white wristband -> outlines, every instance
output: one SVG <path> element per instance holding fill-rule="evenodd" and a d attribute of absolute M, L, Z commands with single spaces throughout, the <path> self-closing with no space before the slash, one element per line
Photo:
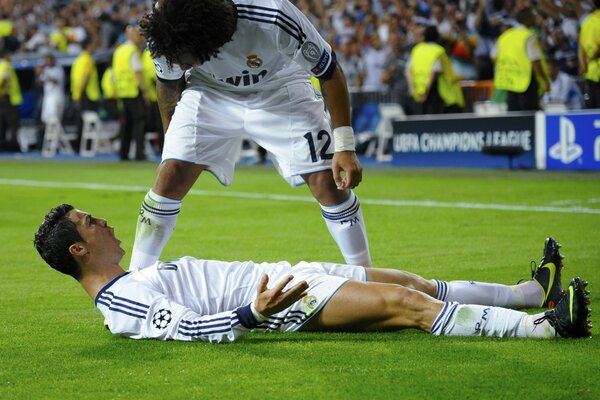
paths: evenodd
<path fill-rule="evenodd" d="M 350 126 L 344 126 L 333 129 L 334 143 L 334 152 L 349 151 L 355 152 L 355 141 L 353 128 Z"/>
<path fill-rule="evenodd" d="M 267 318 L 267 317 L 258 312 L 255 308 L 254 303 L 253 301 L 250 306 L 251 311 L 254 317 L 257 321 L 258 322 L 262 322 L 268 319 Z"/>

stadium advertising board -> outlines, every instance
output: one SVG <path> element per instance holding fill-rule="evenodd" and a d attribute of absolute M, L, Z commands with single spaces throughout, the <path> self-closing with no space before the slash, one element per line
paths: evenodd
<path fill-rule="evenodd" d="M 561 170 L 600 170 L 600 113 L 576 113 L 556 115 L 539 113 L 536 117 L 536 140 L 537 144 L 536 155 L 536 164 L 538 169 Z"/>
<path fill-rule="evenodd" d="M 463 114 L 409 118 L 405 120 L 393 122 L 392 157 L 392 164 L 399 166 L 465 167 L 525 168 L 530 169 L 535 168 L 534 134 L 535 130 L 535 117 L 533 113 L 519 115 L 482 117 L 471 114 Z M 523 152 L 510 161 L 508 155 L 494 155 L 482 153 L 482 148 L 491 146 L 497 147 L 523 147 Z"/>

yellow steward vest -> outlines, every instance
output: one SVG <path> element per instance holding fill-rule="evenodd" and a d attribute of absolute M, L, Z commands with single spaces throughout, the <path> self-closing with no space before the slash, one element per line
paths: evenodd
<path fill-rule="evenodd" d="M 66 52 L 67 50 L 68 45 L 68 41 L 67 37 L 65 33 L 60 31 L 55 31 L 50 34 L 49 43 L 60 52 Z"/>
<path fill-rule="evenodd" d="M 9 20 L 0 20 L 0 38 L 1 38 L 12 35 L 13 31 L 13 25 L 11 21 Z"/>
<path fill-rule="evenodd" d="M 115 91 L 115 87 L 114 72 L 112 67 L 108 67 L 105 71 L 102 76 L 101 83 L 103 98 L 108 100 L 116 98 Z"/>
<path fill-rule="evenodd" d="M 15 71 L 12 67 L 9 61 L 5 60 L 0 60 L 0 98 L 8 94 L 9 100 L 12 106 L 19 106 L 22 102 L 22 95 L 19 83 L 18 78 Z M 10 77 L 10 81 L 8 89 L 8 93 L 5 93 L 4 84 L 4 77 L 7 70 Z"/>
<path fill-rule="evenodd" d="M 432 71 L 433 65 L 438 59 L 442 65 L 442 72 L 437 81 L 432 83 L 436 85 L 441 98 L 446 106 L 455 105 L 464 106 L 464 98 L 459 84 L 455 80 L 455 75 L 450 61 L 445 52 L 444 48 L 436 43 L 427 42 L 429 43 L 420 43 L 415 46 L 411 53 L 411 71 L 414 88 L 414 95 L 415 100 L 424 96 L 427 89 L 427 84 Z"/>
<path fill-rule="evenodd" d="M 117 47 L 114 53 L 112 66 L 114 71 L 116 95 L 119 98 L 136 98 L 139 94 L 138 82 L 134 71 L 132 70 L 130 61 L 132 56 L 140 50 L 134 44 L 126 42 Z"/>
<path fill-rule="evenodd" d="M 79 101 L 82 93 L 84 92 L 89 100 L 94 101 L 98 101 L 100 97 L 100 91 L 98 73 L 94 59 L 87 51 L 83 51 L 75 60 L 71 69 L 71 89 L 72 99 L 75 101 Z M 83 87 L 84 83 L 84 79 L 89 73 L 89 78 L 85 87 Z"/>
<path fill-rule="evenodd" d="M 526 46 L 528 38 L 534 34 L 529 29 L 521 27 L 509 29 L 500 36 L 498 40 L 498 52 L 495 69 L 494 82 L 494 88 L 518 93 L 522 93 L 526 91 L 531 82 L 532 68 L 532 64 L 527 55 Z"/>
<path fill-rule="evenodd" d="M 157 78 L 154 63 L 151 56 L 150 52 L 147 48 L 142 54 L 143 73 L 145 86 L 148 92 L 148 95 L 151 101 L 155 102 L 157 99 L 156 84 Z"/>
<path fill-rule="evenodd" d="M 600 10 L 596 10 L 585 19 L 581 27 L 579 39 L 580 45 L 588 59 L 592 57 L 597 51 L 600 44 Z M 584 78 L 595 82 L 600 82 L 600 58 L 588 62 L 586 73 L 584 74 Z"/>
<path fill-rule="evenodd" d="M 432 43 L 419 43 L 411 50 L 411 73 L 413 81 L 415 100 L 424 96 L 427 90 L 427 86 L 434 62 L 439 59 L 444 52 L 444 49 L 439 45 Z"/>

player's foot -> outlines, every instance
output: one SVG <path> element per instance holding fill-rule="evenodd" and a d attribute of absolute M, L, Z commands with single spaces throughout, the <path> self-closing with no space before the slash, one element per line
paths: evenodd
<path fill-rule="evenodd" d="M 545 307 L 552 308 L 556 306 L 563 295 L 561 280 L 561 270 L 563 267 L 562 259 L 565 258 L 559 253 L 560 244 L 551 237 L 548 237 L 545 242 L 543 255 L 537 268 L 532 269 L 532 279 L 536 281 L 542 288 L 544 295 L 540 307 Z"/>
<path fill-rule="evenodd" d="M 589 320 L 591 311 L 588 307 L 590 303 L 589 296 L 589 291 L 586 290 L 587 283 L 576 276 L 571 282 L 565 294 L 554 308 L 545 312 L 544 315 L 533 323 L 538 324 L 546 320 L 555 328 L 556 334 L 562 337 L 580 338 L 583 337 L 591 337 L 591 330 L 592 326 Z"/>

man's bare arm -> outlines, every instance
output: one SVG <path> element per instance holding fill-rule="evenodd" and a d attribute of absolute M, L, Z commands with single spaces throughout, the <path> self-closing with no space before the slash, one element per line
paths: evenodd
<path fill-rule="evenodd" d="M 157 93 L 157 101 L 159 108 L 164 131 L 166 133 L 176 106 L 181 97 L 181 94 L 185 85 L 185 80 L 183 77 L 176 81 L 171 81 L 167 82 L 158 80 L 156 85 Z"/>

